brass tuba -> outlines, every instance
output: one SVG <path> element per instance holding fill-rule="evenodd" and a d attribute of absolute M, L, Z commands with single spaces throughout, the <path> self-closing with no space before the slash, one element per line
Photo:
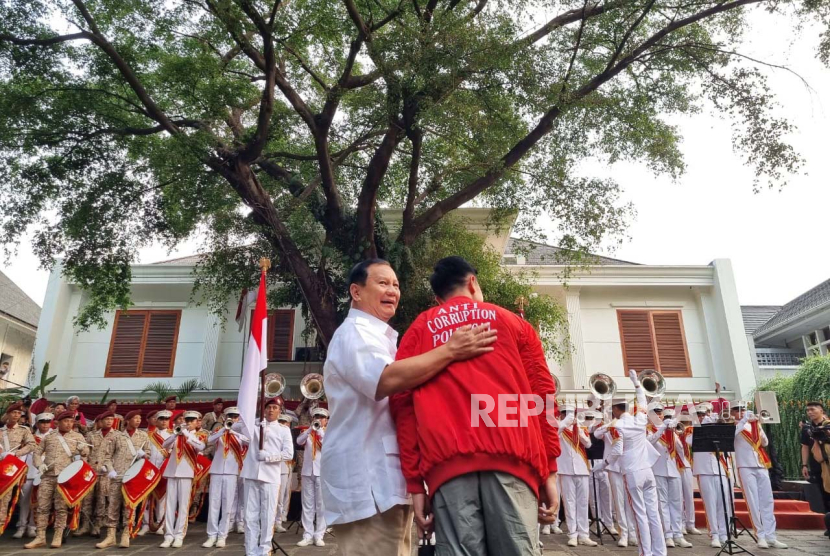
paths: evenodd
<path fill-rule="evenodd" d="M 312 373 L 303 377 L 303 378 L 300 384 L 300 389 L 301 393 L 305 398 L 314 400 L 321 398 L 324 394 L 323 376 L 317 373 Z"/>
<path fill-rule="evenodd" d="M 264 379 L 264 396 L 271 398 L 281 395 L 285 388 L 286 384 L 285 378 L 280 373 L 268 373 Z"/>
<path fill-rule="evenodd" d="M 609 376 L 603 373 L 594 373 L 589 380 L 589 387 L 592 394 L 599 400 L 610 400 L 615 395 L 617 388 L 615 381 Z"/>
<path fill-rule="evenodd" d="M 654 370 L 645 370 L 638 374 L 638 379 L 644 389 L 647 396 L 653 398 L 660 398 L 665 394 L 666 388 L 666 383 L 662 374 Z"/>

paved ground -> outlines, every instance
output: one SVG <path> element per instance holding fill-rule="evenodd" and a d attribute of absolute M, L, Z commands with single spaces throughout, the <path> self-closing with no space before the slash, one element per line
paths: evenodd
<path fill-rule="evenodd" d="M 128 555 L 157 556 L 166 553 L 172 556 L 238 556 L 244 554 L 243 535 L 232 534 L 226 547 L 222 549 L 204 549 L 200 545 L 206 539 L 204 523 L 196 523 L 190 527 L 184 546 L 179 549 L 159 549 L 162 537 L 149 535 L 135 539 L 131 548 L 98 550 L 93 546 L 98 540 L 87 537 L 80 539 L 71 538 L 61 549 L 55 550 L 50 549 L 26 550 L 22 548 L 24 541 L 12 539 L 10 532 L 0 537 L 0 556 L 34 556 L 46 554 L 50 556 L 65 555 L 70 556 L 124 556 Z M 747 536 L 742 536 L 738 541 L 757 556 L 830 556 L 830 540 L 819 531 L 780 531 L 779 539 L 790 545 L 790 550 L 758 550 Z M 610 554 L 622 554 L 628 556 L 636 556 L 638 552 L 636 547 L 621 549 L 612 543 L 594 548 L 583 547 L 571 548 L 565 545 L 566 537 L 562 535 L 543 536 L 544 556 L 606 556 Z M 294 530 L 277 536 L 288 556 L 332 556 L 337 553 L 336 540 L 332 537 L 326 536 L 327 547 L 296 547 L 296 543 L 301 537 Z M 717 550 L 709 547 L 705 536 L 690 536 L 689 540 L 696 546 L 691 549 L 669 549 L 669 556 L 715 556 Z M 47 535 L 47 541 L 51 541 L 51 535 Z"/>

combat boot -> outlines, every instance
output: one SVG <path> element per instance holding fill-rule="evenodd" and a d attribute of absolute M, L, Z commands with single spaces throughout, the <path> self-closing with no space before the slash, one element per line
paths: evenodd
<path fill-rule="evenodd" d="M 89 519 L 83 519 L 80 527 L 71 533 L 73 537 L 79 537 L 84 535 L 90 532 L 91 526 Z"/>
<path fill-rule="evenodd" d="M 108 548 L 116 545 L 116 535 L 115 528 L 106 528 L 105 538 L 100 542 L 95 545 L 98 549 Z"/>
<path fill-rule="evenodd" d="M 45 531 L 38 530 L 34 539 L 28 543 L 24 545 L 24 549 L 31 549 L 38 548 L 46 546 L 46 535 Z"/>
<path fill-rule="evenodd" d="M 60 548 L 62 545 L 62 541 L 64 529 L 55 529 L 54 532 L 53 539 L 51 544 L 51 548 Z"/>
<path fill-rule="evenodd" d="M 124 527 L 122 532 L 119 546 L 122 548 L 130 548 L 130 532 L 128 527 Z"/>

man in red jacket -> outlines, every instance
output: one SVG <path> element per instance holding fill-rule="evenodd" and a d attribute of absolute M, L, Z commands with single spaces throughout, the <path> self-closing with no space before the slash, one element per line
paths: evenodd
<path fill-rule="evenodd" d="M 459 256 L 439 260 L 430 281 L 439 305 L 419 315 L 403 337 L 396 358 L 403 359 L 425 353 L 446 342 L 454 330 L 464 325 L 488 326 L 499 331 L 493 351 L 470 360 L 450 364 L 445 371 L 419 387 L 393 396 L 389 404 L 396 424 L 402 469 L 415 506 L 415 519 L 423 535 L 435 528 L 438 556 L 472 555 L 515 556 L 535 553 L 538 541 L 537 522 L 554 522 L 553 510 L 542 509 L 541 502 L 556 506 L 556 459 L 560 453 L 553 400 L 555 388 L 538 335 L 530 324 L 508 310 L 485 302 L 473 267 Z M 534 405 L 535 412 L 528 411 L 530 404 L 521 402 L 535 396 L 546 408 Z"/>

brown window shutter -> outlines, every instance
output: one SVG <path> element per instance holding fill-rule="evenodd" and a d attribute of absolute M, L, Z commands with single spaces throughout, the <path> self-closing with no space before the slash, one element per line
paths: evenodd
<path fill-rule="evenodd" d="M 142 350 L 145 325 L 148 316 L 146 311 L 117 311 L 107 365 L 106 376 L 137 376 Z"/>
<path fill-rule="evenodd" d="M 171 376 L 175 357 L 180 317 L 181 313 L 177 311 L 152 311 L 147 329 L 141 372 L 142 376 Z"/>
<path fill-rule="evenodd" d="M 670 312 L 652 312 L 652 318 L 660 372 L 667 376 L 686 376 L 690 374 L 688 355 L 680 311 Z"/>
<path fill-rule="evenodd" d="M 639 311 L 619 310 L 618 316 L 625 372 L 631 369 L 638 371 L 657 368 L 655 358 L 654 347 L 648 311 Z"/>
<path fill-rule="evenodd" d="M 277 310 L 269 314 L 269 360 L 276 361 L 293 361 L 293 355 L 294 309 Z"/>

